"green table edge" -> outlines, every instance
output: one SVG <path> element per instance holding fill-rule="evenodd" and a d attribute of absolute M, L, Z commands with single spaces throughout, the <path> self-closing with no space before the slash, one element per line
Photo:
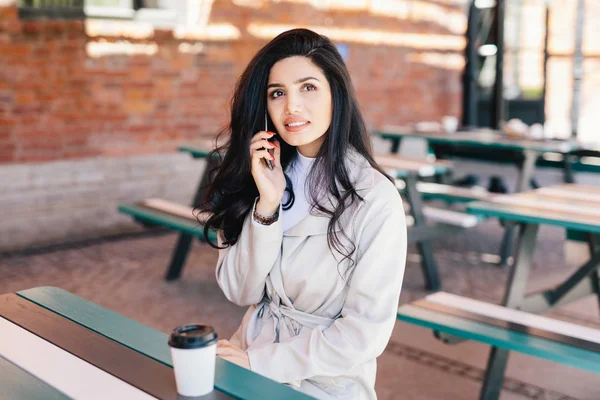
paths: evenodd
<path fill-rule="evenodd" d="M 483 143 L 476 140 L 462 139 L 463 140 L 454 138 L 450 135 L 446 138 L 436 137 L 428 137 L 423 134 L 415 133 L 394 133 L 379 131 L 377 132 L 373 132 L 373 134 L 384 139 L 400 139 L 406 137 L 423 139 L 431 143 L 446 144 L 479 148 L 494 148 L 504 150 L 522 151 L 531 150 L 541 153 L 547 153 L 558 152 L 557 148 L 548 147 L 544 147 L 542 142 L 539 147 L 533 148 L 525 147 L 519 144 L 501 143 Z M 566 153 L 577 150 L 577 146 L 570 145 L 569 149 L 566 149 Z"/>
<path fill-rule="evenodd" d="M 205 158 L 209 156 L 210 151 L 208 150 L 186 145 L 183 146 L 179 146 L 176 151 L 181 152 L 188 153 L 194 158 Z"/>
<path fill-rule="evenodd" d="M 0 356 L 0 394 L 5 398 L 16 400 L 66 400 L 70 398 L 64 394 L 8 360 Z"/>
<path fill-rule="evenodd" d="M 406 179 L 412 175 L 419 177 L 423 176 L 417 172 L 412 172 L 408 170 L 399 168 L 398 169 L 394 168 L 389 168 L 387 169 L 394 172 L 390 172 L 390 175 L 397 179 Z M 433 175 L 426 175 L 422 177 L 427 177 L 436 176 L 444 174 L 450 170 L 450 168 L 446 166 L 442 165 L 433 165 L 434 169 Z"/>
<path fill-rule="evenodd" d="M 450 203 L 468 203 L 476 200 L 471 197 L 467 196 L 454 195 L 445 193 L 436 193 L 420 192 L 423 200 L 439 200 L 444 201 Z"/>
<path fill-rule="evenodd" d="M 516 351 L 536 357 L 545 359 L 600 374 L 600 354 L 540 338 L 457 317 L 425 309 L 410 304 L 406 304 L 398 308 L 397 319 L 403 321 L 430 329 L 442 332 L 509 350 Z"/>
<path fill-rule="evenodd" d="M 486 217 L 495 217 L 502 220 L 507 220 L 520 223 L 537 224 L 551 225 L 574 230 L 593 233 L 600 234 L 600 226 L 565 220 L 551 219 L 544 218 L 517 212 L 513 210 L 512 206 L 489 203 L 484 201 L 469 202 L 467 208 L 467 212 L 476 215 L 480 215 Z"/>
<path fill-rule="evenodd" d="M 582 161 L 575 161 L 570 164 L 571 169 L 575 172 L 590 173 L 600 173 L 600 165 L 581 162 Z M 541 159 L 536 163 L 536 167 L 541 168 L 546 168 L 563 169 L 565 164 L 561 161 L 547 160 Z"/>
<path fill-rule="evenodd" d="M 168 335 L 105 308 L 57 287 L 38 287 L 17 292 L 19 296 L 73 321 L 91 330 L 168 366 L 172 367 L 170 352 L 167 342 Z M 217 357 L 215 375 L 215 388 L 231 396 L 241 399 L 286 399 L 299 400 L 312 398 L 287 386 L 274 381 Z"/>
<path fill-rule="evenodd" d="M 164 226 L 177 231 L 181 231 L 200 238 L 200 240 L 205 241 L 203 230 L 203 226 L 198 223 L 182 218 L 146 208 L 134 204 L 118 205 L 118 212 L 129 215 L 137 219 L 155 224 Z M 209 240 L 215 244 L 217 241 L 217 237 L 215 231 L 209 231 Z"/>

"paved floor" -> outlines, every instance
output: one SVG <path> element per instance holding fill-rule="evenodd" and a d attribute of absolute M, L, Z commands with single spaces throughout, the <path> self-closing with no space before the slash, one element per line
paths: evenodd
<path fill-rule="evenodd" d="M 163 277 L 176 236 L 170 233 L 149 235 L 115 241 L 105 240 L 78 246 L 68 245 L 45 251 L 0 256 L 0 294 L 38 286 L 58 286 L 164 332 L 180 324 L 199 322 L 213 325 L 221 337 L 227 338 L 233 333 L 245 310 L 228 302 L 217 287 L 214 276 L 217 252 L 209 246 L 195 243 L 182 278 L 175 282 L 165 283 Z M 378 363 L 377 391 L 380 399 L 477 399 L 481 384 L 489 347 L 471 342 L 450 346 L 437 341 L 428 330 L 397 321 L 392 339 Z M 502 232 L 496 221 L 489 221 L 462 234 L 435 242 L 435 251 L 444 290 L 491 302 L 500 302 L 508 272 L 492 263 L 496 258 Z M 598 375 L 514 353 L 510 359 L 501 400 L 531 399 L 600 399 L 600 382 Z M 545 287 L 568 274 L 576 267 L 575 261 L 566 260 L 564 246 L 564 230 L 541 227 L 529 289 Z M 552 312 L 553 317 L 600 329 L 599 311 L 596 298 L 588 298 Z M 425 296 L 419 261 L 415 248 L 410 247 L 401 300 L 401 304 Z M 543 184 L 556 182 L 556 175 L 541 179 Z M 473 166 L 465 165 L 464 171 L 473 170 Z"/>
<path fill-rule="evenodd" d="M 230 337 L 245 311 L 226 300 L 215 283 L 214 274 L 217 252 L 207 245 L 195 244 L 181 280 L 168 283 L 162 279 L 175 238 L 171 233 L 105 242 L 29 255 L 4 257 L 0 259 L 0 294 L 38 286 L 58 286 L 164 332 L 180 324 L 198 321 L 214 325 L 221 337 Z M 389 346 L 379 360 L 377 388 L 380 399 L 477 399 L 489 347 L 474 342 L 450 346 L 440 343 L 425 329 L 398 322 Z M 464 234 L 438 242 L 435 253 L 439 264 L 444 290 L 493 302 L 501 301 L 507 270 L 481 260 L 494 258 L 502 232 L 495 222 L 490 221 Z M 512 353 L 501 399 L 600 399 L 600 386 L 597 375 Z M 572 270 L 573 266 L 564 267 L 563 232 L 557 229 L 543 228 L 532 274 L 533 286 L 545 286 Z M 600 328 L 596 301 L 592 298 L 553 312 L 554 317 Z M 401 299 L 401 303 L 422 297 L 426 294 L 422 287 L 422 277 L 415 249 L 411 247 Z"/>

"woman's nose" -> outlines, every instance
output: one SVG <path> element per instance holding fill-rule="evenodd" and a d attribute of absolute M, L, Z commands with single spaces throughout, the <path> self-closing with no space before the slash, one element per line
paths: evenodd
<path fill-rule="evenodd" d="M 302 106 L 301 101 L 299 97 L 295 95 L 289 95 L 287 96 L 286 109 L 286 114 L 296 114 L 302 111 Z"/>

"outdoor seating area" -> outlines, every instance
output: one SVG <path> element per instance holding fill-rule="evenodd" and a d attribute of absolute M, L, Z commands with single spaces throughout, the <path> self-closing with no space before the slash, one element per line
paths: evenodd
<path fill-rule="evenodd" d="M 0 399 L 365 399 L 600 400 L 600 69 L 599 5 L 586 0 L 413 0 L 352 2 L 295 0 L 81 1 L 0 0 L 0 202 L 6 212 L 0 225 Z"/>

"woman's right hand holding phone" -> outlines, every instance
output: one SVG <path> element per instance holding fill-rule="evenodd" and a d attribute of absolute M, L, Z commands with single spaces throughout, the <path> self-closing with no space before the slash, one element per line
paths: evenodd
<path fill-rule="evenodd" d="M 260 215 L 269 216 L 275 214 L 278 209 L 284 193 L 286 183 L 280 161 L 280 144 L 276 139 L 272 142 L 267 141 L 273 137 L 274 133 L 264 131 L 260 131 L 253 136 L 250 144 L 251 166 L 251 172 L 259 192 L 259 200 L 256 206 L 256 210 Z M 270 170 L 265 160 L 270 160 L 273 165 L 273 170 Z M 272 148 L 273 152 L 269 152 Z"/>

